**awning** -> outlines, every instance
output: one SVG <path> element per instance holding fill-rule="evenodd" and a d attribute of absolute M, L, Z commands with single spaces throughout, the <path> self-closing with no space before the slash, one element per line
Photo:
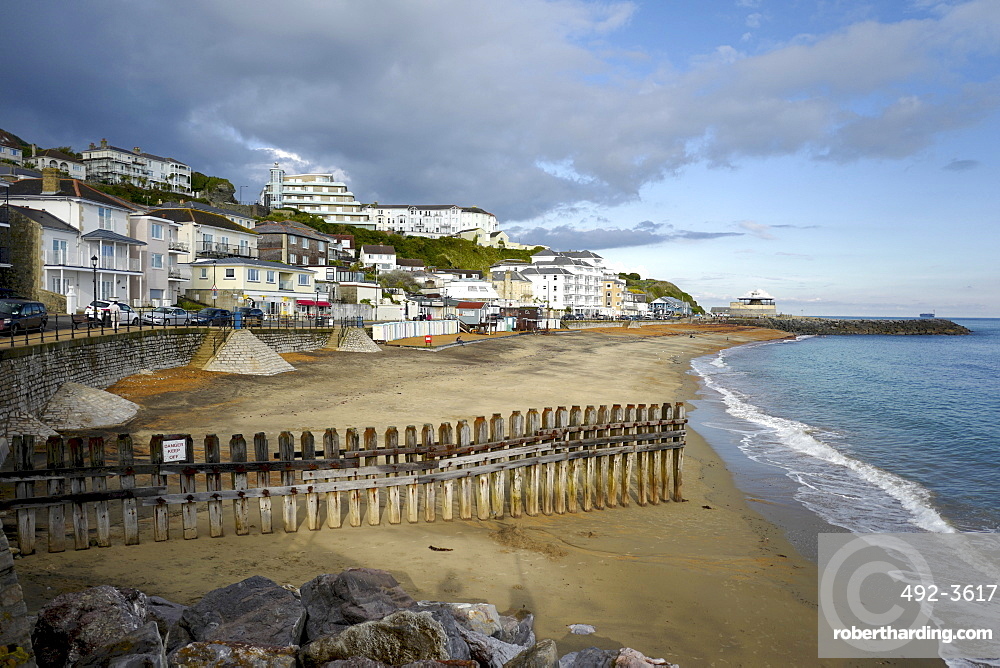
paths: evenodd
<path fill-rule="evenodd" d="M 312 300 L 300 299 L 296 301 L 297 305 L 327 307 L 331 306 L 330 302 L 324 301 L 318 301 Z"/>

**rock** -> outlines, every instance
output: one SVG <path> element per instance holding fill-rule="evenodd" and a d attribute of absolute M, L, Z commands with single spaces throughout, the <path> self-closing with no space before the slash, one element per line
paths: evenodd
<path fill-rule="evenodd" d="M 592 634 L 596 632 L 596 628 L 591 625 L 583 624 L 571 624 L 567 626 L 572 634 L 585 635 Z"/>
<path fill-rule="evenodd" d="M 469 660 L 471 656 L 468 644 L 463 638 L 458 623 L 451 609 L 451 604 L 445 603 L 420 601 L 414 611 L 429 612 L 442 626 L 448 638 L 448 652 L 451 660 Z"/>
<path fill-rule="evenodd" d="M 458 622 L 468 629 L 484 635 L 499 638 L 503 631 L 503 626 L 495 605 L 486 603 L 447 603 Z"/>
<path fill-rule="evenodd" d="M 469 646 L 471 659 L 477 661 L 482 667 L 500 668 L 523 651 L 525 647 L 502 641 L 502 640 L 460 626 L 463 638 Z"/>
<path fill-rule="evenodd" d="M 399 668 L 480 668 L 477 662 L 469 660 L 458 660 L 452 659 L 450 660 L 438 661 L 426 660 L 418 661 L 406 664 Z"/>
<path fill-rule="evenodd" d="M 402 610 L 377 621 L 364 622 L 347 628 L 338 634 L 319 638 L 305 647 L 299 654 L 304 666 L 320 666 L 330 661 L 358 656 L 396 666 L 420 660 L 446 660 L 450 658 L 447 651 L 448 640 L 443 627 L 427 612 L 416 612 Z"/>
<path fill-rule="evenodd" d="M 100 648 L 73 664 L 74 668 L 166 668 L 167 664 L 164 648 L 156 622 L 151 620 L 144 625 L 115 642 Z"/>
<path fill-rule="evenodd" d="M 595 647 L 591 647 L 580 651 L 568 654 L 560 658 L 559 663 L 560 668 L 610 668 L 614 663 L 618 656 L 619 652 L 615 650 L 603 650 Z"/>
<path fill-rule="evenodd" d="M 183 612 L 188 607 L 167 600 L 160 597 L 152 596 L 147 599 L 148 618 L 156 622 L 160 635 L 165 639 L 171 631 L 179 622 L 182 616 Z"/>
<path fill-rule="evenodd" d="M 512 644 L 518 645 L 522 647 L 527 647 L 535 644 L 536 638 L 533 629 L 533 625 L 534 615 L 529 613 L 522 620 L 518 621 L 513 618 L 506 617 L 502 619 L 512 619 L 515 623 L 511 629 L 505 624 L 504 634 L 501 639 Z"/>
<path fill-rule="evenodd" d="M 62 666 L 75 663 L 101 647 L 115 643 L 145 624 L 147 620 L 147 597 L 135 589 L 122 589 L 103 585 L 82 591 L 59 595 L 40 611 L 32 633 L 32 642 L 39 666 Z"/>
<path fill-rule="evenodd" d="M 302 603 L 308 613 L 304 640 L 309 641 L 341 631 L 349 625 L 381 619 L 401 609 L 415 605 L 415 601 L 402 588 L 392 575 L 385 570 L 359 568 L 347 570 L 337 575 L 321 575 L 300 587 Z"/>
<path fill-rule="evenodd" d="M 195 605 L 184 610 L 176 627 L 176 638 L 172 632 L 168 642 L 170 651 L 193 642 L 228 641 L 264 646 L 291 646 L 300 644 L 306 613 L 301 601 L 291 592 L 269 579 L 259 576 L 253 576 L 235 584 L 209 592 Z"/>
<path fill-rule="evenodd" d="M 181 647 L 171 653 L 169 660 L 171 666 L 193 665 L 202 668 L 221 668 L 235 666 L 258 668 L 295 668 L 297 664 L 296 654 L 297 648 L 293 646 L 284 647 L 278 646 L 256 645 L 242 642 L 217 640 L 213 641 L 191 643 Z"/>
<path fill-rule="evenodd" d="M 677 664 L 672 664 L 661 658 L 655 659 L 647 657 L 640 652 L 631 648 L 622 648 L 614 662 L 615 668 L 648 668 L 651 666 L 665 666 L 668 668 L 678 668 Z"/>
<path fill-rule="evenodd" d="M 559 665 L 559 659 L 556 644 L 553 640 L 548 639 L 544 639 L 533 646 L 523 651 L 511 660 L 504 664 L 504 668 L 557 668 Z"/>
<path fill-rule="evenodd" d="M 353 658 L 331 661 L 323 665 L 323 668 L 391 668 L 386 664 L 363 657 L 351 657 Z"/>

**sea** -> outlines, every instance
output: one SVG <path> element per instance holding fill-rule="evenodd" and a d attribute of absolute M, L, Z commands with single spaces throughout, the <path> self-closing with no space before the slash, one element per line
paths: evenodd
<path fill-rule="evenodd" d="M 953 319 L 974 332 L 967 336 L 887 336 L 869 335 L 811 336 L 739 346 L 694 360 L 693 371 L 701 382 L 700 396 L 689 415 L 692 427 L 720 453 L 754 507 L 789 530 L 789 536 L 804 555 L 814 556 L 815 531 L 795 533 L 796 513 L 807 513 L 829 526 L 852 532 L 998 532 L 1000 523 L 1000 319 Z"/>

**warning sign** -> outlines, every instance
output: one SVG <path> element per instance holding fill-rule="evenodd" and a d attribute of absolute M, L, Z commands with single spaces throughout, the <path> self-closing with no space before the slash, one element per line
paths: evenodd
<path fill-rule="evenodd" d="M 172 439 L 163 441 L 163 462 L 183 462 L 186 458 L 186 439 Z"/>

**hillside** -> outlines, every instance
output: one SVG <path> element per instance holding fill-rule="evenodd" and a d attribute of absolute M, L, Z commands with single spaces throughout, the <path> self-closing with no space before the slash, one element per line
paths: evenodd
<path fill-rule="evenodd" d="M 631 274 L 618 274 L 621 278 L 625 279 L 627 287 L 638 289 L 648 294 L 650 300 L 665 296 L 682 300 L 692 305 L 692 311 L 696 314 L 705 314 L 704 309 L 695 301 L 693 297 L 671 282 L 658 279 L 644 279 L 633 273 Z"/>

